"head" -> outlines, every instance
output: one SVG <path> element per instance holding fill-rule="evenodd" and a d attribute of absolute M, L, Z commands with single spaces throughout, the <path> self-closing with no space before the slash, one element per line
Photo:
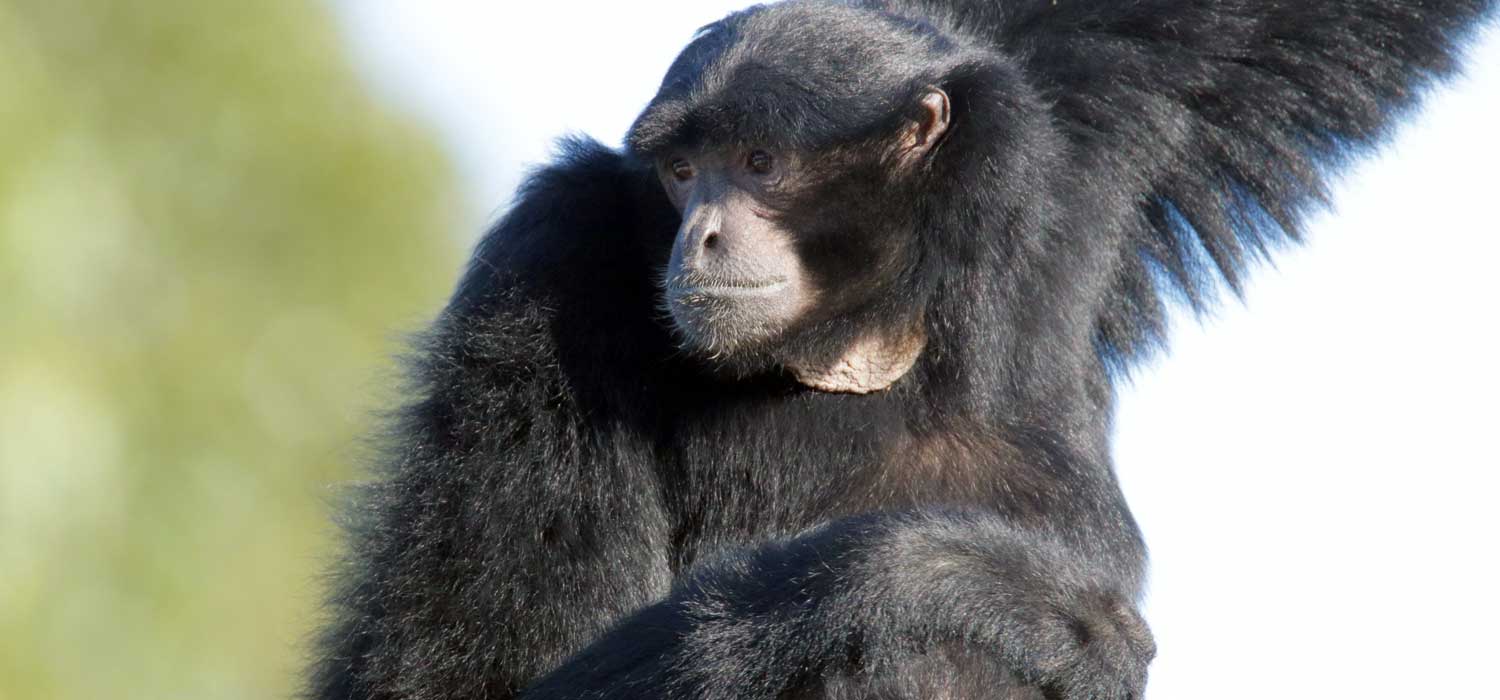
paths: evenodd
<path fill-rule="evenodd" d="M 663 189 L 682 217 L 662 279 L 663 300 L 684 347 L 736 375 L 784 367 L 809 386 L 831 391 L 868 392 L 887 387 L 911 367 L 926 344 L 922 301 L 929 292 L 932 274 L 920 240 L 926 208 L 934 202 L 922 193 L 938 172 L 937 162 L 959 118 L 945 80 L 966 57 L 937 31 L 882 14 L 838 5 L 807 3 L 752 9 L 705 28 L 675 61 L 658 94 L 632 128 L 627 142 L 637 157 L 654 164 Z"/>

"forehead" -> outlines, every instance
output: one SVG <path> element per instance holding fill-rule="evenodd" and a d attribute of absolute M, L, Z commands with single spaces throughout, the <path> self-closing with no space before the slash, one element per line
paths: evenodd
<path fill-rule="evenodd" d="M 729 144 L 765 144 L 801 150 L 814 150 L 867 137 L 896 117 L 944 47 L 942 37 L 930 28 L 866 9 L 821 3 L 793 3 L 744 11 L 703 29 L 675 61 L 655 98 L 632 128 L 627 141 L 634 152 L 651 155 L 669 147 L 709 148 Z"/>

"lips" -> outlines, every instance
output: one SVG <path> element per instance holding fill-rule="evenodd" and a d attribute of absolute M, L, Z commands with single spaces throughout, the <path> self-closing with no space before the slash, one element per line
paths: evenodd
<path fill-rule="evenodd" d="M 786 286 L 788 280 L 784 275 L 757 279 L 741 278 L 727 278 L 690 273 L 669 279 L 666 285 L 668 293 L 675 295 L 742 296 L 760 296 L 775 293 Z"/>

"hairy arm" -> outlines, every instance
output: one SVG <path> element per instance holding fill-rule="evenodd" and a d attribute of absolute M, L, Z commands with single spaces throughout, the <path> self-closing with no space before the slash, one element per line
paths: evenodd
<path fill-rule="evenodd" d="M 1073 147 L 1086 207 L 1110 211 L 1125 255 L 1099 331 L 1103 346 L 1127 362 L 1161 339 L 1163 313 L 1158 285 L 1173 286 L 1197 307 L 1225 281 L 1235 290 L 1249 262 L 1299 234 L 1308 211 L 1322 202 L 1329 173 L 1383 138 L 1432 82 L 1455 72 L 1461 47 L 1479 23 L 1495 14 L 1496 0 L 1322 0 L 1302 2 L 1259 0 L 1030 0 L 1002 3 L 939 0 L 921 4 L 938 7 L 964 29 L 991 39 L 999 49 L 1022 60 L 1026 74 L 1053 104 L 1055 117 Z"/>
<path fill-rule="evenodd" d="M 1114 577 L 1089 565 L 1040 533 L 1017 528 L 997 514 L 976 510 L 864 515 L 702 566 L 665 600 L 636 614 L 527 692 L 526 698 L 678 698 L 711 699 L 887 697 L 1042 697 L 1120 699 L 1138 696 L 1155 646 Z"/>
<path fill-rule="evenodd" d="M 588 372 L 598 354 L 611 353 L 611 368 L 627 362 L 633 349 L 610 344 L 625 319 L 649 318 L 649 281 L 636 281 L 618 270 L 649 270 L 642 264 L 611 265 L 635 253 L 634 177 L 617 155 L 589 144 L 573 144 L 560 163 L 534 175 L 510 213 L 486 239 L 448 308 L 423 340 L 411 365 L 416 399 L 399 413 L 382 470 L 353 502 L 350 551 L 312 676 L 310 694 L 317 699 L 507 697 L 606 630 L 617 619 L 664 594 L 669 584 L 667 526 L 648 446 L 611 409 Z M 639 284 L 647 284 L 647 308 L 622 314 L 619 307 L 638 304 Z M 564 275 L 580 276 L 590 284 L 563 284 Z"/>

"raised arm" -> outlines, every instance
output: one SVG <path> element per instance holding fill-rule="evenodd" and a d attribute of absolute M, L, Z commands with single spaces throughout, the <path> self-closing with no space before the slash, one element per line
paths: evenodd
<path fill-rule="evenodd" d="M 1077 168 L 1101 206 L 1119 205 L 1117 233 L 1132 252 L 1118 276 L 1111 309 L 1101 323 L 1101 341 L 1127 361 L 1160 337 L 1159 280 L 1177 287 L 1198 306 L 1225 280 L 1236 291 L 1246 263 L 1299 234 L 1308 210 L 1322 202 L 1330 172 L 1381 139 L 1433 81 L 1453 72 L 1466 38 L 1496 5 L 1495 0 L 1024 0 L 984 2 L 915 2 L 940 9 L 967 30 L 993 39 L 997 48 L 1022 60 L 1026 75 L 1053 105 L 1054 115 L 1072 145 Z"/>
<path fill-rule="evenodd" d="M 631 418 L 615 414 L 589 374 L 606 352 L 616 368 L 643 350 L 617 341 L 625 324 L 649 319 L 652 305 L 649 267 L 637 261 L 640 224 L 650 220 L 634 188 L 640 181 L 619 156 L 592 144 L 576 143 L 559 163 L 534 175 L 511 212 L 484 241 L 452 302 L 421 342 L 411 363 L 414 399 L 398 412 L 381 469 L 352 503 L 349 562 L 343 568 L 310 682 L 309 696 L 319 699 L 507 697 L 608 628 L 615 620 L 665 593 L 669 584 L 667 524 L 648 448 L 611 425 Z M 576 274 L 592 281 L 590 285 L 566 284 Z"/>

